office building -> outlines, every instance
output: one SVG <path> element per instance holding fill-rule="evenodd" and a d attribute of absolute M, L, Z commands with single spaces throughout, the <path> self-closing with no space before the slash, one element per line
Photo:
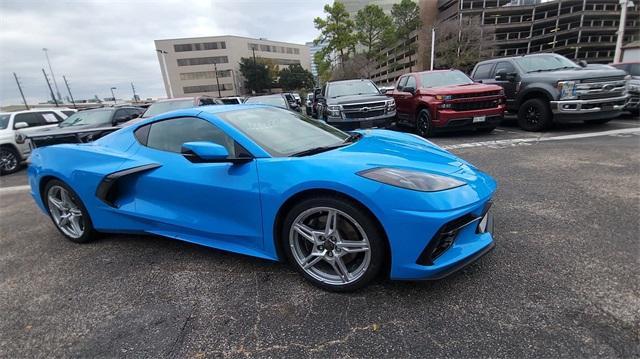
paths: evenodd
<path fill-rule="evenodd" d="M 254 58 L 258 61 L 266 59 L 281 68 L 295 64 L 300 64 L 305 70 L 311 70 L 311 63 L 309 48 L 305 45 L 236 36 L 223 36 L 171 39 L 154 40 L 167 95 L 175 97 L 206 95 L 218 97 L 242 95 L 246 94 L 244 87 L 244 79 L 240 73 L 239 68 L 241 58 Z"/>

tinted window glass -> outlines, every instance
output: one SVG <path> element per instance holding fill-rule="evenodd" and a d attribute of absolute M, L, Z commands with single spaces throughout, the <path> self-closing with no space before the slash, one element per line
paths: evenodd
<path fill-rule="evenodd" d="M 407 77 L 406 76 L 402 76 L 404 77 L 401 77 L 398 83 L 397 88 L 397 89 L 401 91 L 403 88 L 407 81 Z"/>
<path fill-rule="evenodd" d="M 416 87 L 416 79 L 412 76 L 408 76 L 408 78 L 406 84 L 405 83 L 404 87 L 410 87 L 415 89 Z"/>
<path fill-rule="evenodd" d="M 243 133 L 274 157 L 288 156 L 295 153 L 317 147 L 331 146 L 343 143 L 348 136 L 347 134 L 322 122 L 304 117 L 296 113 L 272 107 L 264 107 L 242 110 L 225 112 L 218 115 Z"/>
<path fill-rule="evenodd" d="M 222 131 L 212 124 L 204 120 L 196 118 L 187 117 L 183 118 L 179 118 L 152 123 L 147 137 L 146 146 L 165 151 L 180 153 L 183 143 L 197 141 L 209 141 L 223 146 L 228 150 L 230 157 L 235 157 L 234 146 L 234 141 Z"/>
<path fill-rule="evenodd" d="M 487 79 L 491 78 L 490 74 L 492 68 L 494 64 L 492 63 L 486 63 L 488 64 L 484 64 L 478 65 L 473 75 L 474 80 L 475 79 Z"/>
<path fill-rule="evenodd" d="M 501 71 L 508 74 L 508 73 L 512 73 L 516 72 L 516 70 L 514 66 L 509 62 L 501 61 L 503 62 L 498 62 L 494 70 L 494 75 L 499 73 L 499 71 Z"/>
<path fill-rule="evenodd" d="M 7 128 L 10 117 L 10 114 L 1 114 L 0 117 L 0 129 L 5 129 Z"/>
<path fill-rule="evenodd" d="M 47 124 L 44 119 L 40 114 L 36 113 L 21 113 L 23 114 L 19 114 L 15 115 L 14 122 L 14 127 L 16 123 L 23 122 L 27 123 L 28 127 L 32 127 L 45 125 Z"/>
<path fill-rule="evenodd" d="M 125 109 L 120 109 L 116 111 L 114 115 L 114 119 L 128 118 L 130 116 L 129 112 Z"/>
<path fill-rule="evenodd" d="M 59 122 L 63 120 L 61 116 L 54 112 L 40 112 L 40 117 L 41 115 L 44 119 L 45 124 L 54 124 Z"/>
<path fill-rule="evenodd" d="M 562 56 L 552 55 L 538 55 L 536 56 L 527 56 L 515 59 L 518 65 L 526 72 L 534 72 L 551 71 L 563 69 L 570 69 L 581 68 L 570 60 Z"/>

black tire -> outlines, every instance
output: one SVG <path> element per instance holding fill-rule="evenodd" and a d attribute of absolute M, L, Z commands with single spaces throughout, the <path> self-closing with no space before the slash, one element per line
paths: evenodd
<path fill-rule="evenodd" d="M 534 132 L 546 130 L 551 126 L 553 117 L 547 101 L 539 98 L 534 98 L 526 101 L 521 105 L 518 111 L 518 124 L 520 128 L 526 131 L 534 131 Z"/>
<path fill-rule="evenodd" d="M 433 124 L 431 118 L 430 113 L 428 109 L 423 109 L 418 112 L 416 119 L 416 133 L 422 137 L 429 137 L 433 135 Z"/>
<path fill-rule="evenodd" d="M 0 175 L 10 174 L 18 171 L 21 167 L 21 160 L 20 155 L 16 149 L 10 146 L 2 146 L 0 149 Z"/>
<path fill-rule="evenodd" d="M 613 119 L 596 119 L 594 120 L 585 120 L 584 123 L 589 124 L 604 124 L 609 122 Z"/>
<path fill-rule="evenodd" d="M 96 239 L 97 233 L 94 229 L 88 212 L 86 208 L 75 191 L 69 186 L 63 182 L 55 179 L 54 179 L 47 182 L 42 193 L 42 200 L 54 225 L 63 236 L 69 240 L 76 243 L 86 243 Z M 81 236 L 76 238 L 68 235 L 59 227 L 54 218 L 52 211 L 49 207 L 48 195 L 52 188 L 57 186 L 66 189 L 71 198 L 81 212 L 82 214 L 82 222 L 84 230 Z"/>
<path fill-rule="evenodd" d="M 476 129 L 477 132 L 482 133 L 490 133 L 498 126 L 489 126 L 487 127 L 480 127 Z"/>
<path fill-rule="evenodd" d="M 384 265 L 386 254 L 386 236 L 375 220 L 371 215 L 358 204 L 350 200 L 337 196 L 329 196 L 325 197 L 318 197 L 304 199 L 289 210 L 284 220 L 280 237 L 285 254 L 288 260 L 304 278 L 314 285 L 325 290 L 336 292 L 350 292 L 361 288 L 365 286 L 375 279 Z M 294 222 L 303 212 L 321 207 L 332 208 L 345 213 L 357 222 L 365 233 L 369 241 L 370 255 L 369 266 L 358 279 L 350 283 L 336 285 L 325 283 L 313 277 L 303 269 L 294 257 L 290 240 L 290 235 Z"/>

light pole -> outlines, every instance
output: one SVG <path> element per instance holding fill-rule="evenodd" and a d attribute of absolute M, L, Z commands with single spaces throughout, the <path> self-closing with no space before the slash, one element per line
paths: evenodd
<path fill-rule="evenodd" d="M 156 49 L 157 52 L 161 54 L 162 63 L 164 71 L 164 75 L 166 76 L 167 85 L 168 95 L 169 98 L 173 98 L 173 94 L 170 81 L 167 67 L 166 62 L 166 54 L 169 52 L 162 50 Z M 164 81 L 164 76 L 163 79 Z"/>
<path fill-rule="evenodd" d="M 112 98 L 115 106 L 116 102 L 116 100 L 114 92 L 115 89 L 118 89 L 115 87 L 111 87 Z"/>
<path fill-rule="evenodd" d="M 62 102 L 62 98 L 59 90 L 57 84 L 52 68 L 49 58 L 48 53 L 48 49 L 46 48 L 41 49 L 44 51 L 48 64 L 53 82 L 55 87 L 58 98 L 59 101 Z"/>
<path fill-rule="evenodd" d="M 218 76 L 217 65 L 214 61 L 214 68 L 216 80 L 218 93 L 220 99 L 222 97 L 221 94 L 219 79 Z"/>
<path fill-rule="evenodd" d="M 619 63 L 622 59 L 622 44 L 624 36 L 624 31 L 626 19 L 627 8 L 635 6 L 633 2 L 629 0 L 620 0 L 619 3 L 621 6 L 621 10 L 619 23 L 619 27 L 617 33 L 617 38 L 614 56 L 614 63 Z"/>
<path fill-rule="evenodd" d="M 431 30 L 431 46 L 430 65 L 430 69 L 432 72 L 434 68 L 435 48 L 435 26 L 433 26 Z"/>

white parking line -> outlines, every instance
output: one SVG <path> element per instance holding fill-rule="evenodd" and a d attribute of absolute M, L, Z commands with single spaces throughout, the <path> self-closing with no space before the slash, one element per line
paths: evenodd
<path fill-rule="evenodd" d="M 568 140 L 585 138 L 626 134 L 640 134 L 640 127 L 633 127 L 635 128 L 630 128 L 588 133 L 565 135 L 549 137 L 521 138 L 489 141 L 475 142 L 440 146 L 445 149 L 459 149 L 479 147 L 506 147 L 545 141 L 551 141 Z"/>
<path fill-rule="evenodd" d="M 6 187 L 0 188 L 0 194 L 5 193 L 10 193 L 15 192 L 26 191 L 30 189 L 30 186 L 28 185 L 18 185 L 20 186 L 16 186 Z"/>

